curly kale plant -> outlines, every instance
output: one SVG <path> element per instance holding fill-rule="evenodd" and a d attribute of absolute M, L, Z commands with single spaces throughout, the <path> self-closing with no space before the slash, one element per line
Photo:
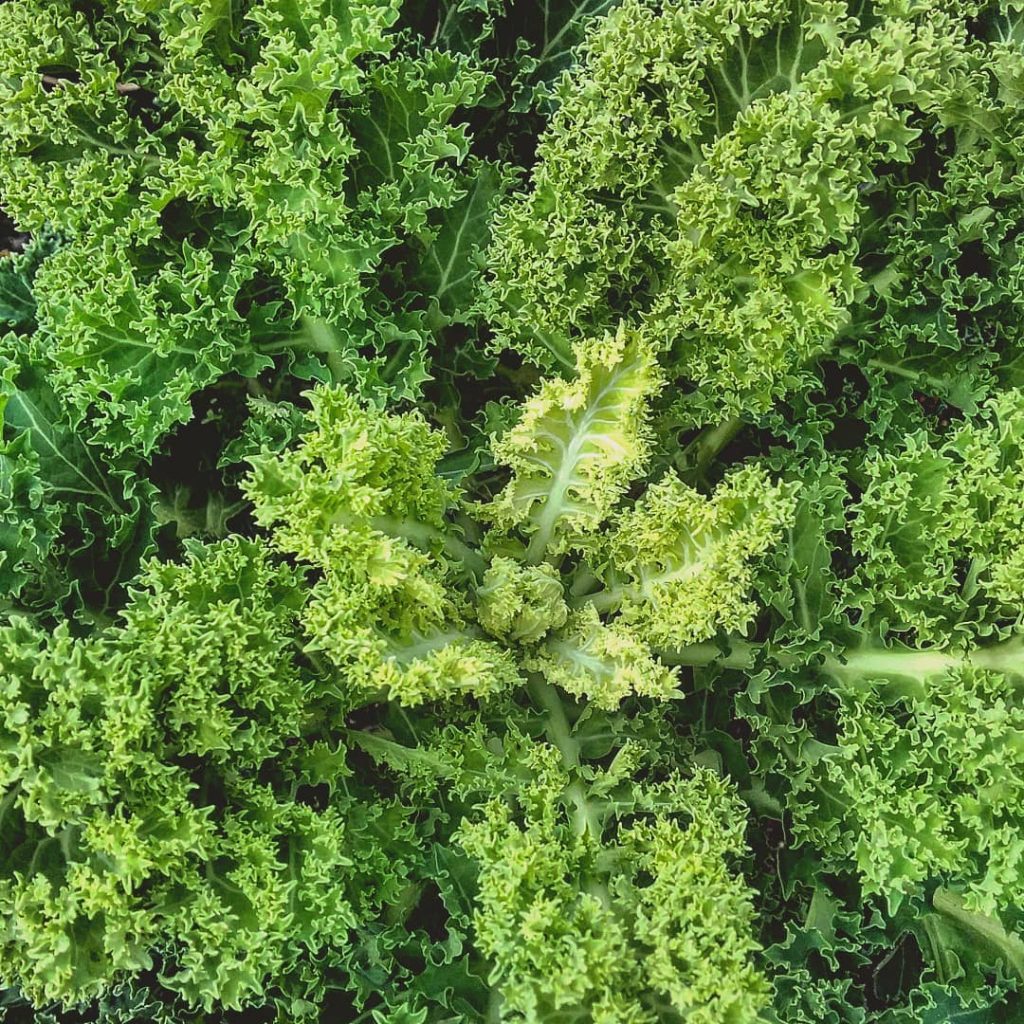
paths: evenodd
<path fill-rule="evenodd" d="M 491 248 L 488 302 L 499 344 L 519 349 L 545 367 L 567 363 L 571 340 L 628 321 L 661 347 L 667 365 L 689 385 L 678 404 L 685 423 L 716 422 L 725 413 L 760 412 L 791 390 L 806 386 L 807 361 L 831 352 L 874 366 L 909 363 L 922 345 L 935 361 L 970 335 L 970 360 L 988 365 L 993 344 L 1019 344 L 1020 113 L 1018 103 L 1019 29 L 1015 18 L 964 24 L 970 4 L 855 4 L 766 0 L 663 5 L 624 0 L 588 39 L 579 71 L 562 83 L 561 103 L 540 140 L 530 189 L 501 211 Z M 936 367 L 941 390 L 952 397 L 955 385 Z"/>
<path fill-rule="evenodd" d="M 207 1012 L 267 1003 L 309 1018 L 338 987 L 361 1007 L 383 994 L 413 1020 L 425 1020 L 433 985 L 462 977 L 451 1009 L 533 1021 L 568 1010 L 595 1020 L 660 1020 L 660 1007 L 706 1021 L 749 1018 L 767 999 L 768 983 L 753 964 L 752 898 L 734 866 L 745 850 L 743 806 L 724 780 L 689 759 L 690 744 L 658 721 L 622 713 L 623 704 L 654 709 L 674 697 L 679 681 L 651 644 L 706 639 L 722 624 L 742 628 L 750 618 L 751 565 L 779 535 L 795 504 L 790 489 L 749 465 L 709 497 L 666 475 L 633 510 L 614 511 L 629 479 L 642 474 L 651 398 L 662 384 L 650 351 L 624 334 L 579 348 L 577 378 L 545 382 L 494 454 L 515 463 L 511 480 L 493 500 L 469 503 L 434 470 L 445 441 L 419 414 L 390 415 L 369 409 L 339 388 L 314 390 L 308 428 L 293 449 L 254 457 L 245 488 L 267 538 L 191 546 L 183 564 L 149 563 L 118 623 L 84 638 L 14 617 L 3 635 L 5 877 L 0 884 L 7 977 L 35 1002 L 95 999 L 125 978 L 154 972 L 164 990 Z M 436 872 L 473 878 L 471 907 Z M 430 920 L 422 903 L 439 885 L 445 923 Z M 658 535 L 664 547 L 637 546 Z"/>
<path fill-rule="evenodd" d="M 0 6 L 0 204 L 13 220 L 0 266 L 0 1016 L 5 1024 L 970 1024 L 1024 1020 L 1024 252 L 1024 17 L 1009 0 L 201 0 L 10 0 Z"/>
<path fill-rule="evenodd" d="M 489 152 L 472 153 L 468 121 L 496 84 L 480 58 L 429 44 L 401 23 L 394 0 L 337 3 L 87 4 L 18 0 L 0 7 L 0 203 L 24 230 L 39 233 L 33 251 L 0 271 L 0 327 L 18 333 L 4 342 L 5 418 L 10 444 L 9 518 L 21 520 L 1 542 L 8 573 L 0 596 L 34 610 L 87 606 L 87 615 L 105 614 L 154 541 L 158 523 L 174 522 L 180 533 L 224 534 L 226 525 L 213 507 L 232 509 L 239 496 L 192 467 L 160 472 L 177 459 L 181 423 L 222 418 L 204 461 L 213 467 L 246 416 L 244 397 L 296 397 L 311 378 L 337 381 L 370 401 L 422 399 L 427 381 L 446 382 L 453 374 L 494 376 L 494 363 L 473 351 L 479 321 L 472 309 L 492 205 L 508 183 L 508 170 Z M 94 573 L 65 563 L 93 539 L 104 553 Z"/>

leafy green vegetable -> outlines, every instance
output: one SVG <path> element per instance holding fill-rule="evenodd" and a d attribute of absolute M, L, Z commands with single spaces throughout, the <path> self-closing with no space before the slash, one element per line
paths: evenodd
<path fill-rule="evenodd" d="M 951 347 L 958 309 L 992 316 L 991 331 L 1016 337 L 1014 272 L 998 275 L 1004 259 L 1016 263 L 1015 228 L 1021 214 L 1001 182 L 1019 167 L 1014 100 L 1003 84 L 1019 60 L 1012 25 L 993 24 L 993 35 L 1010 37 L 984 51 L 968 39 L 954 5 L 855 5 L 761 1 L 680 5 L 627 0 L 586 41 L 582 68 L 562 84 L 560 104 L 539 143 L 530 189 L 500 214 L 491 248 L 487 309 L 495 321 L 498 343 L 519 349 L 546 367 L 567 363 L 570 341 L 627 320 L 666 353 L 669 366 L 695 389 L 680 403 L 688 422 L 714 422 L 723 412 L 764 411 L 777 397 L 805 384 L 804 365 L 817 354 L 869 342 L 859 359 L 900 365 L 907 342 L 926 342 L 931 350 Z M 977 249 L 980 267 L 974 269 L 964 255 Z"/>
<path fill-rule="evenodd" d="M 434 50 L 406 55 L 396 50 L 394 0 L 288 4 L 255 2 L 238 5 L 104 4 L 89 15 L 62 3 L 19 1 L 0 10 L 0 96 L 11 113 L 0 140 L 4 205 L 29 230 L 48 224 L 68 239 L 39 269 L 35 283 L 39 328 L 54 364 L 53 374 L 77 417 L 90 416 L 94 434 L 109 450 L 149 454 L 164 432 L 190 415 L 189 396 L 229 371 L 253 376 L 285 361 L 297 374 L 345 381 L 364 396 L 415 398 L 429 373 L 430 303 L 453 319 L 457 300 L 472 290 L 471 248 L 486 241 L 486 207 L 501 185 L 500 170 L 467 159 L 470 144 L 462 112 L 479 102 L 489 76 L 467 60 Z M 437 279 L 457 258 L 459 274 L 448 283 Z"/>
<path fill-rule="evenodd" d="M 1024 21 L 1017 4 L 995 0 L 293 0 L 7 0 L 0 12 L 0 694 L 0 1024 L 986 1024 L 1024 1018 L 1024 291 Z"/>
<path fill-rule="evenodd" d="M 448 842 L 471 858 L 477 872 L 472 925 L 479 945 L 463 964 L 468 976 L 482 980 L 476 956 L 493 960 L 488 978 L 505 1016 L 534 1020 L 539 1012 L 592 1003 L 592 1019 L 650 1020 L 650 1004 L 703 1015 L 709 1020 L 762 1005 L 767 982 L 750 962 L 752 901 L 729 861 L 742 853 L 744 817 L 729 784 L 703 768 L 636 789 L 631 775 L 644 755 L 627 737 L 607 772 L 587 763 L 546 667 L 572 694 L 593 691 L 593 707 L 613 715 L 633 693 L 665 701 L 677 682 L 624 620 L 605 625 L 595 609 L 607 590 L 572 596 L 570 565 L 531 557 L 526 537 L 512 525 L 496 534 L 511 552 L 519 535 L 520 556 L 494 556 L 470 519 L 460 528 L 458 494 L 433 468 L 443 452 L 444 438 L 418 415 L 384 413 L 362 405 L 342 389 L 317 388 L 297 447 L 254 457 L 244 486 L 269 540 L 189 545 L 185 564 L 151 561 L 117 623 L 81 640 L 62 627 L 50 635 L 14 617 L 6 633 L 4 696 L 9 874 L 0 897 L 9 928 L 4 962 L 32 1000 L 81 1000 L 100 996 L 115 980 L 159 965 L 160 983 L 187 1003 L 209 1010 L 253 1005 L 268 983 L 280 992 L 278 1007 L 322 1001 L 324 957 L 348 975 L 343 987 L 365 1002 L 358 964 L 369 933 L 402 945 L 402 926 L 423 894 L 431 842 Z M 423 725 L 442 734 L 446 709 L 470 696 L 462 711 L 473 743 L 464 752 L 428 738 L 409 746 L 385 731 L 350 736 L 346 719 L 385 707 L 423 709 Z M 547 382 L 526 405 L 512 436 L 546 438 L 551 394 L 571 390 L 573 423 L 595 430 L 606 410 L 605 388 L 590 390 L 590 349 L 582 346 L 576 382 Z M 388 797 L 388 773 L 441 787 L 463 813 L 444 812 L 417 823 L 411 793 Z M 546 710 L 546 739 L 516 734 L 510 715 L 514 691 L 526 686 Z M 513 936 L 565 900 L 564 934 L 538 933 L 536 952 L 519 949 Z M 514 897 L 506 892 L 519 858 L 551 865 Z M 560 480 L 579 462 L 573 445 L 548 452 L 546 466 Z M 464 759 L 518 743 L 521 758 L 473 769 Z M 564 954 L 577 964 L 583 989 L 565 987 L 548 970 Z M 625 346 L 605 356 L 605 371 L 628 377 L 637 355 Z M 581 661 L 596 657 L 616 678 L 579 685 Z M 592 860 L 597 886 L 582 895 L 566 880 Z M 543 518 L 548 503 L 561 510 L 566 487 L 552 488 L 529 506 Z M 360 750 L 387 770 L 382 777 L 350 755 Z M 579 625 L 614 636 L 618 646 L 583 636 Z M 308 787 L 325 792 L 312 804 L 293 800 Z M 631 426 L 643 436 L 642 410 L 632 409 Z M 33 953 L 40 942 L 55 942 L 52 957 Z M 520 826 L 505 793 L 527 811 Z M 724 930 L 712 908 L 730 903 Z M 639 468 L 643 443 L 627 464 Z M 611 537 L 629 527 L 612 519 Z M 587 938 L 596 929 L 605 935 L 597 946 Z"/>

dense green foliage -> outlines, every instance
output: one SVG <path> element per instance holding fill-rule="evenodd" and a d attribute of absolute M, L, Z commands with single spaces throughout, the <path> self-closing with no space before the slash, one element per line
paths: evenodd
<path fill-rule="evenodd" d="M 0 5 L 0 198 L 8 247 L 0 262 L 0 1022 L 52 1024 L 936 1024 L 1024 1020 L 1024 231 L 1024 17 L 1011 0 L 146 0 L 10 0 Z"/>

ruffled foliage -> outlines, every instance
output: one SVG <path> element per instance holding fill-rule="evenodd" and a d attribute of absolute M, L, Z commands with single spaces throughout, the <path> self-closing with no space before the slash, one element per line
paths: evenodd
<path fill-rule="evenodd" d="M 992 25 L 993 47 L 981 47 L 969 38 L 955 4 L 870 5 L 764 0 L 683 5 L 626 0 L 586 40 L 581 68 L 561 83 L 559 106 L 542 136 L 528 191 L 501 211 L 488 255 L 490 276 L 485 305 L 495 321 L 498 344 L 521 350 L 545 367 L 567 362 L 570 341 L 627 321 L 666 353 L 667 364 L 691 389 L 678 410 L 687 422 L 713 422 L 725 412 L 764 411 L 774 399 L 804 385 L 807 360 L 838 347 L 868 345 L 874 360 L 903 362 L 907 341 L 927 342 L 930 351 L 950 348 L 958 309 L 991 315 L 991 331 L 1015 336 L 1017 292 L 1015 225 L 1019 223 L 1013 85 L 1019 55 L 1013 29 Z"/>
<path fill-rule="evenodd" d="M 329 0 L 10 0 L 0 7 L 0 203 L 13 219 L 0 260 L 0 1023 L 17 1024 L 987 1024 L 1024 1018 L 1024 356 L 1021 248 L 1024 226 L 1024 22 L 1016 4 L 975 0 Z"/>
<path fill-rule="evenodd" d="M 679 681 L 625 621 L 601 622 L 595 595 L 573 594 L 571 562 L 534 560 L 521 540 L 517 554 L 490 554 L 454 488 L 435 472 L 445 441 L 419 414 L 391 415 L 361 404 L 342 389 L 319 387 L 296 445 L 254 456 L 244 486 L 265 539 L 188 544 L 185 563 L 149 562 L 117 622 L 84 638 L 61 626 L 50 634 L 15 616 L 3 634 L 4 870 L 0 891 L 6 977 L 35 1003 L 97 1000 L 125 981 L 155 972 L 162 989 L 202 1012 L 268 1006 L 315 1018 L 332 985 L 371 1010 L 387 997 L 413 1020 L 428 1020 L 432 943 L 411 924 L 431 892 L 431 862 L 461 856 L 472 873 L 472 905 L 452 913 L 452 927 L 474 931 L 472 948 L 451 937 L 440 945 L 470 991 L 502 1007 L 502 1019 L 532 1021 L 569 1007 L 595 1021 L 662 1019 L 661 1005 L 708 1021 L 755 1012 L 767 999 L 767 983 L 753 963 L 752 898 L 733 865 L 744 851 L 742 807 L 728 783 L 704 767 L 636 787 L 632 777 L 645 757 L 618 712 L 623 701 L 672 699 Z M 538 447 L 548 436 L 550 393 L 575 393 L 570 426 L 604 425 L 606 389 L 589 390 L 591 348 L 581 344 L 576 381 L 544 383 L 510 432 L 522 442 L 532 422 Z M 611 767 L 599 770 L 569 724 L 571 697 L 586 697 L 624 742 Z M 595 553 L 626 527 L 611 515 L 624 490 L 616 463 L 593 482 L 611 522 L 591 521 Z M 511 710 L 522 691 L 535 691 L 549 715 L 536 738 L 516 732 Z M 628 398 L 634 452 L 620 462 L 643 471 L 645 403 Z M 568 478 L 578 459 L 572 444 L 545 457 L 554 478 Z M 621 345 L 603 358 L 610 378 L 629 373 L 637 354 Z M 555 488 L 529 505 L 543 520 L 547 501 L 562 510 L 567 488 Z M 416 811 L 425 784 L 444 797 L 425 819 Z M 718 596 L 708 593 L 701 640 L 713 633 Z M 419 978 L 409 972 L 410 942 L 423 942 Z M 497 527 L 494 546 L 517 550 L 514 532 Z M 453 711 L 465 724 L 452 736 L 441 725 Z M 762 552 L 744 544 L 738 528 L 739 563 Z M 360 732 L 347 723 L 366 714 L 377 725 Z M 426 735 L 420 738 L 404 709 L 416 709 Z M 393 707 L 404 725 L 396 738 L 388 721 Z M 522 888 L 509 890 L 510 874 L 523 871 Z M 729 546 L 730 524 L 721 523 L 718 540 Z"/>
<path fill-rule="evenodd" d="M 434 327 L 459 319 L 472 274 L 471 247 L 487 229 L 481 215 L 501 186 L 500 169 L 470 158 L 463 112 L 481 100 L 489 76 L 468 60 L 435 50 L 404 54 L 397 46 L 397 5 L 391 0 L 355 0 L 341 4 L 254 2 L 239 6 L 109 3 L 85 13 L 59 2 L 20 0 L 0 11 L 2 102 L 10 112 L 0 142 L 4 206 L 30 231 L 48 223 L 68 240 L 40 269 L 35 284 L 40 329 L 58 382 L 78 418 L 89 416 L 96 435 L 109 450 L 148 453 L 167 429 L 190 416 L 189 396 L 230 371 L 252 376 L 284 360 L 299 375 L 327 376 L 369 396 L 414 398 L 427 376 Z"/>

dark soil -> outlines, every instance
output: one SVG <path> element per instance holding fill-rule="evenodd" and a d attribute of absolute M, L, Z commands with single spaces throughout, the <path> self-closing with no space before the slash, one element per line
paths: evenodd
<path fill-rule="evenodd" d="M 0 256 L 13 251 L 20 251 L 28 241 L 28 236 L 18 231 L 13 220 L 0 208 Z"/>

